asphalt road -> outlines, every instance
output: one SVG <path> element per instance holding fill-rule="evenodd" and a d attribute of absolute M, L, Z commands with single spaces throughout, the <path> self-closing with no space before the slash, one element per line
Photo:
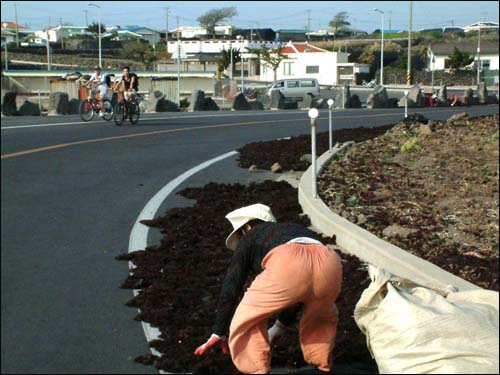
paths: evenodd
<path fill-rule="evenodd" d="M 311 128 L 306 111 L 268 111 L 264 112 L 187 113 L 146 114 L 136 126 L 118 127 L 100 120 L 82 124 L 78 116 L 2 118 L 1 127 L 1 366 L 1 373 L 152 373 L 152 368 L 133 363 L 133 357 L 146 353 L 148 349 L 140 323 L 133 320 L 136 311 L 124 305 L 132 296 L 131 291 L 118 288 L 128 272 L 127 263 L 116 261 L 113 257 L 127 251 L 130 233 L 134 222 L 145 205 L 163 186 L 187 170 L 207 160 L 241 147 L 250 142 L 304 134 Z M 403 109 L 365 110 L 334 110 L 334 128 L 378 126 L 397 122 L 403 118 Z M 253 177 L 235 165 L 237 157 L 233 157 L 204 171 L 186 182 L 186 186 L 202 185 L 211 181 L 225 182 L 266 177 L 258 174 Z M 429 108 L 418 111 L 431 119 L 444 119 L 455 113 L 466 111 L 473 115 L 498 113 L 498 106 L 480 106 L 465 108 Z M 326 131 L 328 127 L 328 112 L 323 110 L 318 121 L 318 131 Z M 178 204 L 189 204 L 173 196 L 159 211 Z"/>

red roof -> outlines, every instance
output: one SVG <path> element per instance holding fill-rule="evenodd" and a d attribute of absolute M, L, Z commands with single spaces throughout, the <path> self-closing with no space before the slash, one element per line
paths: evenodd
<path fill-rule="evenodd" d="M 322 52 L 327 52 L 329 51 L 307 44 L 291 44 L 293 45 L 288 45 L 283 49 L 282 53 L 286 54 L 301 53 Z"/>

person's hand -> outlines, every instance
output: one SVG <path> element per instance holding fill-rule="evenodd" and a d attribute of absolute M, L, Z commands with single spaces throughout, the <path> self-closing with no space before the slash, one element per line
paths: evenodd
<path fill-rule="evenodd" d="M 228 354 L 229 352 L 228 346 L 226 340 L 226 338 L 222 336 L 222 337 L 215 334 L 212 334 L 209 339 L 195 350 L 194 354 L 200 356 L 204 354 L 208 349 L 218 344 L 221 348 L 224 354 Z"/>

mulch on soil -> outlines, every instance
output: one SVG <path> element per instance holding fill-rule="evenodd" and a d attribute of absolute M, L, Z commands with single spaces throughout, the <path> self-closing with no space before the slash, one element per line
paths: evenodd
<path fill-rule="evenodd" d="M 303 155 L 311 153 L 311 135 L 302 135 L 285 139 L 250 143 L 239 149 L 239 166 L 246 169 L 255 164 L 260 169 L 269 170 L 274 163 L 278 162 L 284 171 L 305 171 L 311 164 L 300 160 Z M 372 127 L 368 128 L 362 127 L 351 129 L 344 129 L 334 130 L 332 133 L 333 144 L 337 143 L 343 143 L 349 141 L 361 142 L 378 136 L 383 134 L 394 125 L 386 125 L 388 126 Z M 329 132 L 321 132 L 317 134 L 316 147 L 318 156 L 327 151 L 329 147 Z"/>
<path fill-rule="evenodd" d="M 224 216 L 234 209 L 257 202 L 269 205 L 278 220 L 298 223 L 306 226 L 310 225 L 309 219 L 303 215 L 297 199 L 298 191 L 285 182 L 268 181 L 247 185 L 210 183 L 202 188 L 188 188 L 178 194 L 197 201 L 193 207 L 171 209 L 164 216 L 142 223 L 161 230 L 163 236 L 160 245 L 117 257 L 121 260 L 130 260 L 137 266 L 123 284 L 123 288 L 141 289 L 140 294 L 128 302 L 128 306 L 139 308 L 140 312 L 135 319 L 148 322 L 161 330 L 161 340 L 156 340 L 151 345 L 163 354 L 159 358 L 149 354 L 138 357 L 136 361 L 171 372 L 214 373 L 238 373 L 229 357 L 216 350 L 201 357 L 193 356 L 194 349 L 210 336 L 218 295 L 232 252 L 225 248 L 225 238 L 231 230 L 231 225 Z M 335 363 L 362 363 L 372 374 L 378 370 L 367 349 L 365 336 L 358 329 L 353 318 L 354 305 L 358 301 L 363 289 L 369 284 L 367 274 L 357 258 L 339 253 L 343 260 L 345 278 L 341 295 L 337 301 L 340 314 L 340 319 L 334 356 Z M 305 365 L 299 345 L 297 329 L 291 329 L 273 347 L 273 367 L 281 367 L 290 369 L 299 368 Z M 325 243 L 334 243 L 334 239 L 325 239 Z"/>
<path fill-rule="evenodd" d="M 402 122 L 380 137 L 355 145 L 339 160 L 334 161 L 318 180 L 318 190 L 322 199 L 333 211 L 382 238 L 452 273 L 481 287 L 499 291 L 499 137 L 499 115 L 471 119 L 464 113 L 453 116 L 445 122 L 438 121 L 425 124 L 417 122 Z"/>

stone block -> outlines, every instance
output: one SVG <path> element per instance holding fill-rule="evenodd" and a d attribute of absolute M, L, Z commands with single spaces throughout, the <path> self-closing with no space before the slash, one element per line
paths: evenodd
<path fill-rule="evenodd" d="M 239 93 L 234 97 L 232 107 L 233 110 L 252 110 L 251 106 L 246 99 L 244 94 L 243 93 Z"/>
<path fill-rule="evenodd" d="M 219 109 L 218 105 L 217 105 L 211 97 L 207 97 L 206 99 L 205 97 L 204 110 L 211 111 L 218 111 Z"/>
<path fill-rule="evenodd" d="M 386 88 L 380 85 L 376 85 L 372 93 L 368 96 L 367 101 L 367 107 L 370 108 L 387 108 L 388 104 L 388 97 Z"/>
<path fill-rule="evenodd" d="M 10 91 L 5 93 L 3 100 L 2 107 L 2 114 L 5 116 L 13 116 L 18 114 L 17 111 L 16 99 L 17 95 L 15 92 Z"/>
<path fill-rule="evenodd" d="M 40 110 L 38 104 L 25 100 L 19 109 L 19 115 L 36 116 L 40 116 Z"/>
<path fill-rule="evenodd" d="M 205 95 L 204 91 L 200 90 L 194 90 L 191 96 L 190 104 L 188 110 L 189 112 L 198 111 L 202 111 L 204 110 L 205 102 Z"/>

